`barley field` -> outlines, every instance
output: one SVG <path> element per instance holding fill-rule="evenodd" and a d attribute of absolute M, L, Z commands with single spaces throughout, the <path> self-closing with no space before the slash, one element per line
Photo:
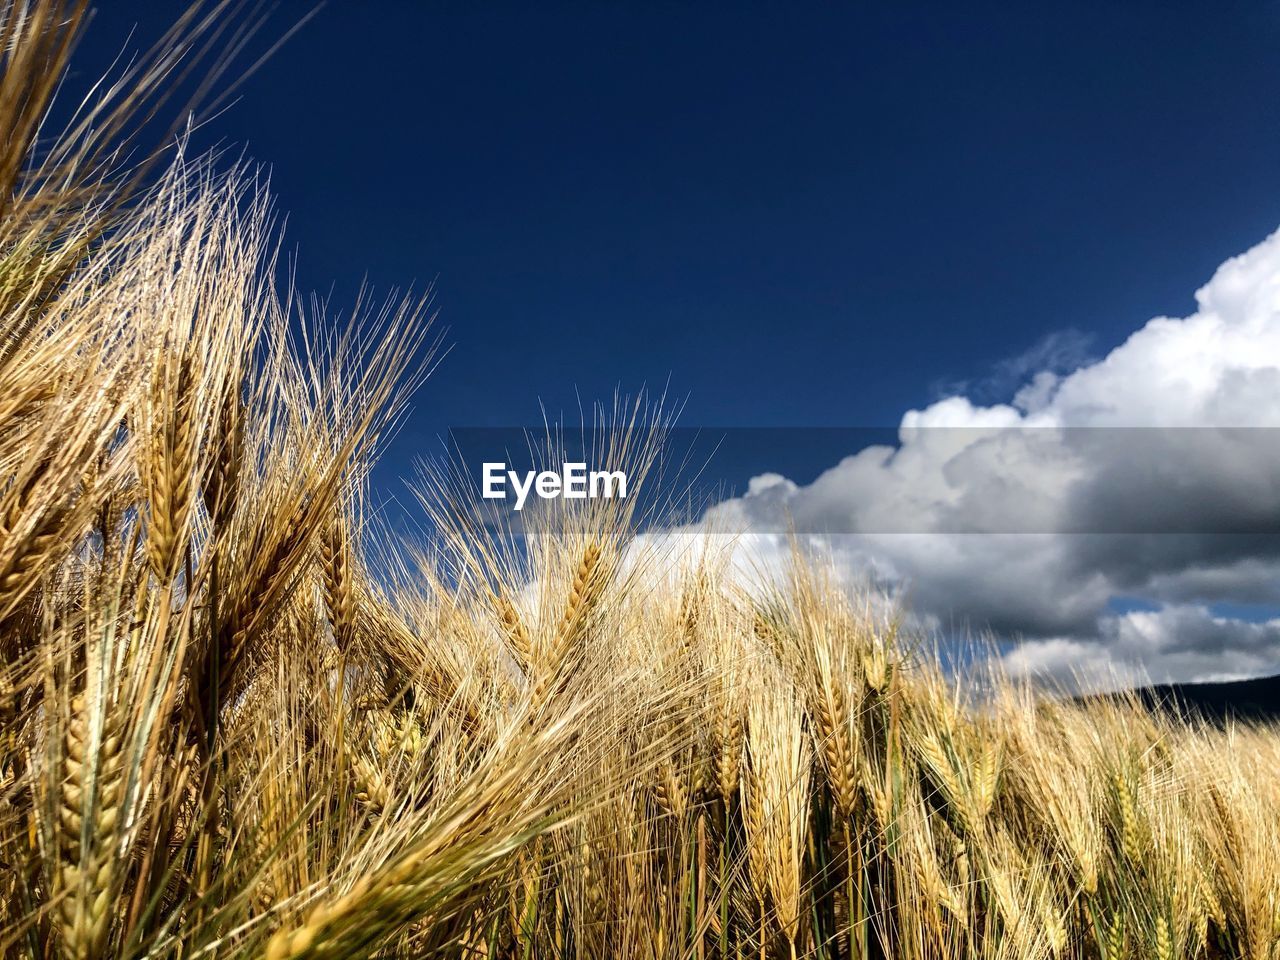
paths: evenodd
<path fill-rule="evenodd" d="M 392 538 L 367 502 L 368 469 L 436 355 L 425 301 L 368 302 L 336 321 L 280 283 L 273 206 L 256 169 L 172 147 L 146 162 L 119 145 L 210 25 L 194 18 L 53 136 L 41 126 L 86 10 L 63 0 L 8 0 L 1 9 L 0 286 L 0 954 L 17 958 L 249 957 L 662 958 L 1280 958 L 1280 738 L 1268 727 L 1211 724 L 1148 711 L 1133 700 L 1058 698 L 979 667 L 957 679 L 884 604 L 852 594 L 799 547 L 783 577 L 749 585 L 731 562 L 730 537 L 693 551 L 639 535 L 631 501 L 596 501 L 538 516 L 518 532 L 490 523 L 442 476 L 417 482 L 431 535 L 415 546 Z M 660 453 L 665 415 L 645 402 L 618 403 L 600 418 L 601 451 L 640 483 Z"/>

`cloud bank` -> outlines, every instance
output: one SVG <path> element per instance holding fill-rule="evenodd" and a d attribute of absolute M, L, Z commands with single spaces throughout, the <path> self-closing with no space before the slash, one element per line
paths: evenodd
<path fill-rule="evenodd" d="M 1280 232 L 1222 265 L 1196 295 L 1197 310 L 1185 318 L 1153 318 L 1103 358 L 1063 372 L 1060 349 L 1045 350 L 1046 365 L 1004 365 L 1021 378 L 1009 402 L 989 404 L 958 394 L 902 416 L 896 446 L 868 447 L 845 458 L 805 486 L 773 473 L 754 478 L 743 496 L 721 502 L 707 512 L 706 524 L 759 533 L 753 543 L 776 543 L 784 526 L 817 533 L 842 566 L 892 592 L 905 592 L 911 613 L 939 630 L 989 631 L 1011 645 L 1004 659 L 1012 670 L 1093 686 L 1142 680 L 1179 681 L 1235 678 L 1280 671 L 1280 456 Z"/>

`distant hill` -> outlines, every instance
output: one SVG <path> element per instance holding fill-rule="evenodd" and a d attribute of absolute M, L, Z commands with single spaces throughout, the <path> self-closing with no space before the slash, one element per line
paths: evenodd
<path fill-rule="evenodd" d="M 1221 720 L 1231 717 L 1242 720 L 1280 721 L 1280 675 L 1230 682 L 1163 684 L 1149 686 L 1135 691 L 1139 697 L 1153 707 L 1197 713 L 1211 720 Z"/>

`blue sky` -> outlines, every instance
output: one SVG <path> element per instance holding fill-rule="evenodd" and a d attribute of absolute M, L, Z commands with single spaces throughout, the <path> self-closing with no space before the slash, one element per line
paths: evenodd
<path fill-rule="evenodd" d="M 379 289 L 432 282 L 452 352 L 427 384 L 376 477 L 388 493 L 449 427 L 517 425 L 645 384 L 687 399 L 681 425 L 738 427 L 1063 426 L 1280 426 L 1280 240 L 1261 244 L 1280 224 L 1280 7 L 1273 3 L 884 4 L 442 4 L 372 0 L 329 3 L 246 83 L 236 104 L 199 133 L 195 145 L 236 144 L 270 166 L 301 283 L 349 304 L 364 277 Z M 834 552 L 906 590 L 930 622 L 1005 623 L 1023 665 L 1059 673 L 1084 660 L 1139 662 L 1161 679 L 1231 676 L 1280 668 L 1280 550 L 1275 537 L 1087 544 L 1066 537 L 937 545 L 878 540 L 870 531 Z M 993 504 L 1015 514 L 1056 478 L 1028 471 L 1020 500 L 981 444 L 945 451 L 926 437 L 890 462 L 849 449 L 813 450 L 796 462 L 734 459 L 716 478 L 744 494 L 721 511 L 767 530 L 781 509 L 858 528 L 861 506 Z M 82 81 L 106 67 L 136 22 L 141 39 L 159 35 L 172 12 L 131 0 L 101 9 L 81 52 Z M 1126 449 L 1088 440 L 1053 451 L 1087 467 L 1080 489 L 1126 511 Z M 1157 502 L 1166 514 L 1217 500 L 1267 505 L 1280 490 L 1243 486 L 1279 471 L 1263 466 L 1194 476 L 1194 500 Z M 263 49 L 314 6 L 285 0 L 258 40 Z M 1190 474 L 1201 462 L 1181 446 Z"/>
<path fill-rule="evenodd" d="M 202 136 L 241 144 L 271 167 L 303 282 L 347 302 L 365 274 L 380 288 L 435 280 L 441 320 L 455 349 L 420 398 L 411 430 L 534 420 L 540 398 L 555 410 L 626 387 L 666 382 L 689 399 L 685 422 L 724 425 L 887 425 L 949 384 L 984 379 L 996 364 L 1066 327 L 1084 331 L 1101 352 L 1155 313 L 1185 314 L 1194 284 L 1280 223 L 1280 97 L 1280 17 L 1274 4 L 833 5 L 636 3 L 507 5 L 332 1 L 246 84 L 241 100 Z M 135 21 L 141 37 L 154 37 L 172 15 L 166 5 L 117 0 L 99 11 L 83 51 L 98 64 L 117 51 Z M 285 1 L 263 34 L 264 45 L 314 6 Z"/>

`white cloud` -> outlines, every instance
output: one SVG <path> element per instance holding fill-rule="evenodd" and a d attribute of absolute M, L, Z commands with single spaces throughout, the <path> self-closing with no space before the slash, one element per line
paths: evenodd
<path fill-rule="evenodd" d="M 1070 689 L 1118 688 L 1137 684 L 1175 682 L 1188 680 L 1229 681 L 1280 671 L 1280 618 L 1258 623 L 1213 615 L 1207 607 L 1176 605 L 1152 611 L 1135 611 L 1101 620 L 1097 636 L 1051 638 L 1018 646 L 1004 658 L 1012 673 L 1048 677 Z"/>
<path fill-rule="evenodd" d="M 705 519 L 718 526 L 761 532 L 794 528 L 818 536 L 843 563 L 891 591 L 907 590 L 912 611 L 926 623 L 991 631 L 1022 644 L 1007 657 L 1010 667 L 1054 675 L 1087 675 L 1095 685 L 1147 674 L 1160 681 L 1234 677 L 1280 669 L 1280 621 L 1262 624 L 1211 615 L 1205 604 L 1227 602 L 1280 603 L 1280 429 L 1280 374 L 1280 233 L 1224 264 L 1196 295 L 1197 310 L 1186 318 L 1153 318 L 1103 358 L 1066 373 L 1055 365 L 1062 352 L 1046 349 L 1044 369 L 1020 365 L 1011 403 L 984 404 L 956 395 L 902 416 L 897 446 L 869 447 L 848 456 L 803 487 L 775 473 L 756 477 L 743 496 L 713 506 Z M 1109 603 L 1118 595 L 1155 603 L 1153 612 L 1116 614 Z M 1078 338 L 1059 341 L 1075 350 Z"/>

